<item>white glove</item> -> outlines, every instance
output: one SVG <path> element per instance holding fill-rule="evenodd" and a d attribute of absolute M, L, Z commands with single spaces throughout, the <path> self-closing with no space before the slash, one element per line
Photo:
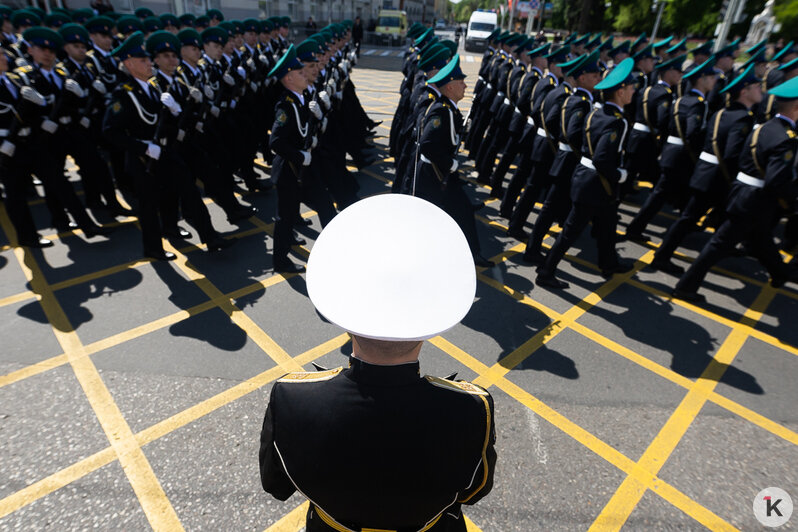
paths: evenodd
<path fill-rule="evenodd" d="M 303 161 L 302 166 L 309 166 L 311 162 L 311 153 L 307 151 L 301 149 L 300 153 L 302 153 L 303 157 Z"/>
<path fill-rule="evenodd" d="M 627 170 L 623 168 L 619 168 L 620 176 L 619 180 L 619 184 L 621 184 L 625 183 L 628 177 L 628 172 Z"/>
<path fill-rule="evenodd" d="M 99 93 L 99 94 L 104 95 L 108 92 L 104 84 L 101 80 L 97 79 L 95 79 L 92 83 L 92 88 Z"/>
<path fill-rule="evenodd" d="M 173 116 L 177 116 L 182 110 L 181 106 L 179 104 L 171 93 L 167 92 L 162 92 L 160 99 L 162 104 L 169 109 Z"/>
<path fill-rule="evenodd" d="M 335 91 L 335 82 L 334 84 L 333 80 L 329 80 L 327 84 L 327 88 L 326 92 L 329 94 L 333 94 Z"/>
<path fill-rule="evenodd" d="M 15 145 L 6 139 L 0 146 L 0 153 L 1 153 L 9 157 L 13 157 L 15 150 Z"/>
<path fill-rule="evenodd" d="M 178 129 L 177 136 L 176 134 L 176 139 L 178 142 L 182 142 L 184 140 L 186 132 L 182 129 Z"/>
<path fill-rule="evenodd" d="M 65 90 L 71 93 L 77 97 L 82 99 L 85 95 L 85 92 L 77 81 L 73 79 L 67 79 L 64 84 Z"/>
<path fill-rule="evenodd" d="M 246 71 L 242 66 L 238 66 L 236 69 L 237 72 L 241 78 L 245 79 L 246 77 Z"/>
<path fill-rule="evenodd" d="M 264 64 L 265 64 L 268 62 L 268 58 L 264 54 L 260 54 L 259 57 L 259 61 Z"/>
<path fill-rule="evenodd" d="M 210 109 L 211 114 L 215 117 L 218 117 L 220 113 L 220 108 L 214 105 Z"/>
<path fill-rule="evenodd" d="M 340 78 L 339 69 L 335 69 L 333 72 L 333 77 L 337 83 L 338 80 L 339 81 Z"/>
<path fill-rule="evenodd" d="M 237 104 L 237 100 L 233 99 L 230 103 L 230 109 L 235 109 L 235 108 Z"/>
<path fill-rule="evenodd" d="M 253 72 L 256 70 L 257 66 L 252 58 L 251 58 L 247 60 L 247 67 Z"/>
<path fill-rule="evenodd" d="M 328 122 L 328 121 L 327 117 L 325 117 L 322 119 L 321 126 L 321 130 L 323 134 L 324 132 L 325 134 Z"/>
<path fill-rule="evenodd" d="M 326 110 L 330 110 L 330 100 L 329 95 L 326 91 L 322 91 L 320 92 L 319 93 L 319 99 L 323 104 Z"/>
<path fill-rule="evenodd" d="M 342 91 L 337 91 L 334 96 L 336 99 L 340 101 L 342 98 Z"/>
<path fill-rule="evenodd" d="M 230 86 L 234 86 L 235 85 L 235 81 L 233 77 L 228 73 L 224 73 L 223 79 L 226 84 Z"/>
<path fill-rule="evenodd" d="M 81 126 L 88 129 L 90 127 L 91 121 L 88 117 L 82 117 L 79 122 Z"/>
<path fill-rule="evenodd" d="M 312 137 L 311 149 L 315 149 L 317 147 L 318 143 L 318 138 L 315 136 Z"/>
<path fill-rule="evenodd" d="M 195 87 L 191 87 L 190 90 L 189 94 L 191 98 L 196 102 L 194 103 L 201 103 L 203 99 L 203 95 L 201 91 L 197 88 Z"/>
<path fill-rule="evenodd" d="M 201 133 L 205 132 L 204 131 L 204 123 L 200 121 L 198 121 L 195 126 L 196 130 Z"/>
<path fill-rule="evenodd" d="M 158 160 L 160 156 L 161 152 L 161 147 L 151 142 L 147 142 L 147 146 L 146 153 L 147 156 L 154 160 Z"/>
<path fill-rule="evenodd" d="M 20 93 L 23 99 L 32 103 L 39 106 L 44 106 L 46 102 L 45 98 L 37 91 L 31 87 L 27 86 L 21 87 Z"/>
<path fill-rule="evenodd" d="M 250 83 L 250 87 L 253 92 L 255 92 L 257 91 L 258 85 L 256 82 L 252 81 Z"/>
<path fill-rule="evenodd" d="M 213 90 L 209 85 L 205 85 L 204 88 L 204 93 L 207 99 L 213 99 L 214 95 L 214 91 Z"/>
<path fill-rule="evenodd" d="M 309 103 L 309 109 L 311 113 L 315 116 L 317 120 L 321 120 L 322 116 L 322 112 L 320 107 L 318 103 L 314 100 Z"/>
<path fill-rule="evenodd" d="M 452 159 L 452 164 L 450 168 L 450 173 L 452 173 L 456 171 L 459 165 L 459 163 L 456 159 Z"/>
<path fill-rule="evenodd" d="M 41 125 L 41 129 L 53 135 L 58 129 L 58 124 L 53 121 L 48 119 L 44 119 Z"/>

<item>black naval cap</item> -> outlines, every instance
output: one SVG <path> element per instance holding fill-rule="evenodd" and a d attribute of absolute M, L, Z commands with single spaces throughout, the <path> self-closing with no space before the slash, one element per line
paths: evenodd
<path fill-rule="evenodd" d="M 149 57 L 143 46 L 144 44 L 144 34 L 140 31 L 136 31 L 131 35 L 121 44 L 110 53 L 121 61 L 134 57 L 139 58 Z"/>
<path fill-rule="evenodd" d="M 158 30 L 151 34 L 146 41 L 146 51 L 151 57 L 155 57 L 157 54 L 170 51 L 178 54 L 181 46 L 181 42 L 176 35 L 166 30 Z"/>
<path fill-rule="evenodd" d="M 201 49 L 202 45 L 202 40 L 200 34 L 195 29 L 191 28 L 185 28 L 177 33 L 177 37 L 180 42 L 181 46 L 195 46 Z"/>
<path fill-rule="evenodd" d="M 90 37 L 89 33 L 85 27 L 76 23 L 67 23 L 60 27 L 58 31 L 65 43 L 73 44 L 80 43 L 87 45 L 90 43 Z"/>
<path fill-rule="evenodd" d="M 62 48 L 64 43 L 63 39 L 60 34 L 52 29 L 40 26 L 35 26 L 25 30 L 22 35 L 24 40 L 30 44 L 37 47 L 50 49 L 56 51 Z"/>

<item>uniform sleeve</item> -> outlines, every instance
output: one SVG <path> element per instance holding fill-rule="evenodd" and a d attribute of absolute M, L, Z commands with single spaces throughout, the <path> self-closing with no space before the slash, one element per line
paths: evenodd
<path fill-rule="evenodd" d="M 566 142 L 578 153 L 581 146 L 584 128 L 585 115 L 585 109 L 581 104 L 572 109 L 574 110 L 566 116 L 566 133 L 567 135 Z"/>
<path fill-rule="evenodd" d="M 654 125 L 656 128 L 658 133 L 663 134 L 667 134 L 669 124 L 671 116 L 673 102 L 670 94 L 666 92 L 657 100 L 655 109 L 649 108 L 649 111 L 655 111 L 654 120 Z"/>
<path fill-rule="evenodd" d="M 458 502 L 462 504 L 473 505 L 487 495 L 492 490 L 497 456 L 495 449 L 495 416 L 493 398 L 490 394 L 478 396 L 483 401 L 485 420 L 483 426 L 485 433 L 482 456 L 478 467 L 469 486 L 458 495 Z"/>
<path fill-rule="evenodd" d="M 751 131 L 751 124 L 747 119 L 733 125 L 728 135 L 724 152 L 722 155 L 730 177 L 734 179 L 739 170 L 739 164 L 740 154 L 746 149 L 746 142 Z"/>
<path fill-rule="evenodd" d="M 434 163 L 437 168 L 444 176 L 448 176 L 453 161 L 452 156 L 451 125 L 448 111 L 442 107 L 432 110 L 426 116 L 421 137 L 420 148 L 421 154 Z"/>
<path fill-rule="evenodd" d="M 262 486 L 265 491 L 281 501 L 286 500 L 297 490 L 289 478 L 276 451 L 274 444 L 275 437 L 274 414 L 279 383 L 275 383 L 270 396 L 270 401 L 265 414 L 260 440 L 259 461 Z"/>
<path fill-rule="evenodd" d="M 620 178 L 620 173 L 618 169 L 620 162 L 620 154 L 623 122 L 619 119 L 610 127 L 606 129 L 602 135 L 598 138 L 594 149 L 593 158 L 593 163 L 598 173 L 613 182 L 617 182 Z"/>
<path fill-rule="evenodd" d="M 139 156 L 143 156 L 147 150 L 147 146 L 145 143 L 130 137 L 127 131 L 129 122 L 131 119 L 129 105 L 123 99 L 129 98 L 124 92 L 118 91 L 114 95 L 110 104 L 107 108 L 104 116 L 103 125 L 103 133 L 105 137 L 111 144 L 124 151 Z"/>
<path fill-rule="evenodd" d="M 279 101 L 275 108 L 275 120 L 271 128 L 270 145 L 270 149 L 285 159 L 291 162 L 298 167 L 302 165 L 304 157 L 301 152 L 302 146 L 298 144 L 297 139 L 301 138 L 297 129 L 298 127 L 296 113 L 292 104 L 284 101 Z"/>
<path fill-rule="evenodd" d="M 702 146 L 705 134 L 705 105 L 703 102 L 696 100 L 687 113 L 684 135 L 686 140 L 691 148 L 698 149 Z"/>
<path fill-rule="evenodd" d="M 795 156 L 797 143 L 795 139 L 787 139 L 775 146 L 768 157 L 767 166 L 765 169 L 766 180 L 765 189 L 781 198 L 791 202 L 795 199 L 796 180 L 795 163 Z"/>

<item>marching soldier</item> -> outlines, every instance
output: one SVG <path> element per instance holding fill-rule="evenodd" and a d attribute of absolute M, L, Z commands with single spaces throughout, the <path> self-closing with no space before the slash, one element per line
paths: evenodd
<path fill-rule="evenodd" d="M 602 108 L 593 110 L 586 119 L 582 147 L 582 156 L 572 179 L 571 193 L 572 207 L 560 233 L 542 265 L 537 270 L 536 285 L 557 289 L 567 288 L 569 284 L 555 277 L 558 264 L 589 222 L 593 224 L 593 234 L 596 240 L 598 249 L 598 263 L 602 276 L 607 278 L 630 269 L 629 264 L 619 262 L 614 246 L 617 215 L 616 199 L 619 187 L 627 177 L 622 158 L 626 137 L 630 128 L 623 114 L 623 106 L 630 104 L 636 85 L 636 77 L 632 73 L 634 59 L 626 58 L 593 88 L 604 92 L 606 100 Z"/>
<path fill-rule="evenodd" d="M 709 118 L 702 151 L 699 156 L 689 183 L 690 198 L 677 221 L 671 225 L 656 252 L 652 264 L 654 268 L 668 273 L 681 275 L 685 270 L 671 261 L 672 255 L 683 240 L 697 226 L 699 219 L 711 209 L 710 215 L 720 224 L 729 188 L 737 174 L 739 154 L 743 152 L 747 136 L 752 130 L 755 122 L 752 110 L 762 98 L 760 79 L 755 74 L 752 64 L 723 90 L 732 95 L 731 102 L 727 107 L 718 111 Z M 702 85 L 706 88 L 705 78 L 711 81 L 716 75 L 711 59 L 685 76 L 695 79 L 694 90 Z"/>
<path fill-rule="evenodd" d="M 731 252 L 738 243 L 745 242 L 747 250 L 769 271 L 771 286 L 780 287 L 786 282 L 796 280 L 795 270 L 784 263 L 773 238 L 774 221 L 786 208 L 794 210 L 796 197 L 795 156 L 798 145 L 795 122 L 798 118 L 798 79 L 794 79 L 770 89 L 769 93 L 777 97 L 778 114 L 772 119 L 749 133 L 739 157 L 739 167 L 726 204 L 727 217 L 677 284 L 673 292 L 673 297 L 701 303 L 705 298 L 697 290 L 710 268 Z"/>
<path fill-rule="evenodd" d="M 716 62 L 716 68 L 719 72 L 718 79 L 713 89 L 707 97 L 710 113 L 713 113 L 727 105 L 728 93 L 720 94 L 720 91 L 735 77 L 734 72 L 734 59 L 739 47 L 739 38 L 731 43 L 717 51 L 714 55 Z"/>
<path fill-rule="evenodd" d="M 424 341 L 458 324 L 473 302 L 476 280 L 469 249 L 459 228 L 446 213 L 423 199 L 391 193 L 362 200 L 339 215 L 320 235 L 310 255 L 307 282 L 309 296 L 320 315 L 350 333 L 353 351 L 348 368 L 291 373 L 278 380 L 272 388 L 261 431 L 259 461 L 263 490 L 282 501 L 297 491 L 310 500 L 306 523 L 307 532 L 342 530 L 416 530 L 466 532 L 461 506 L 474 504 L 491 492 L 496 461 L 494 400 L 486 390 L 469 382 L 421 375 L 418 357 Z M 351 251 L 358 248 L 364 226 L 381 237 L 376 249 L 370 247 L 368 267 L 353 267 Z M 353 460 L 336 459 L 343 453 L 358 458 Z M 423 285 L 423 291 L 406 289 Z"/>

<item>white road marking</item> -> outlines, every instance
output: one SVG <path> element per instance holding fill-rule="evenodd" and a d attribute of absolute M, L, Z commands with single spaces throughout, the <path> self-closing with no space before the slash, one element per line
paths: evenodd
<path fill-rule="evenodd" d="M 471 55 L 466 55 L 466 62 L 473 62 L 475 61 L 473 56 Z"/>
<path fill-rule="evenodd" d="M 380 54 L 382 57 L 390 55 L 392 51 L 388 50 Z"/>
<path fill-rule="evenodd" d="M 537 415 L 532 410 L 527 410 L 526 414 L 531 434 L 531 441 L 532 447 L 538 462 L 545 465 L 548 457 L 546 447 L 542 441 L 540 425 Z"/>
<path fill-rule="evenodd" d="M 368 49 L 363 52 L 363 55 L 369 55 L 373 54 L 378 50 L 374 49 Z"/>

